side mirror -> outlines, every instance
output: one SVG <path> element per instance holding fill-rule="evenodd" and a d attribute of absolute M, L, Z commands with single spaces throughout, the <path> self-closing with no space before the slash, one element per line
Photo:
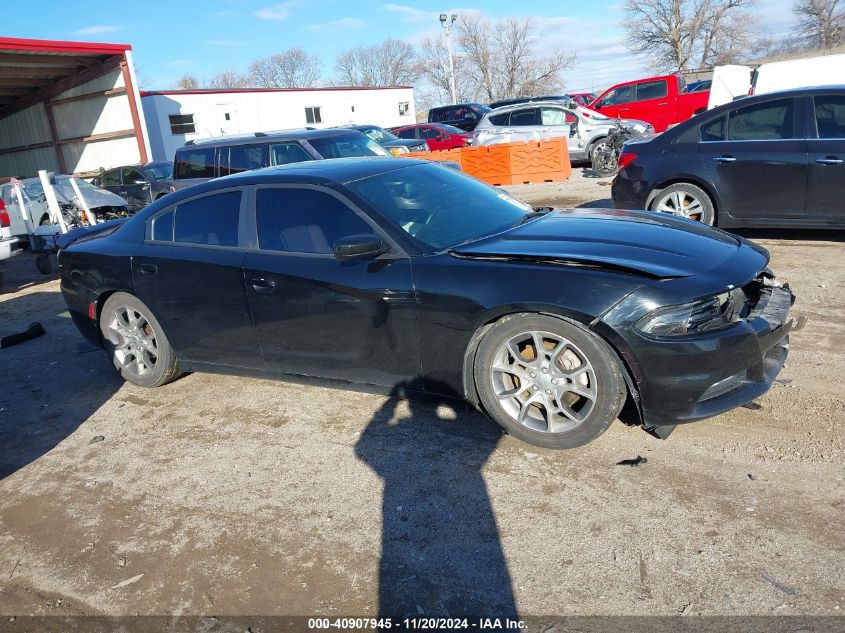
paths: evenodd
<path fill-rule="evenodd" d="M 605 102 L 597 102 L 596 104 L 595 102 L 594 109 L 597 111 L 601 109 L 603 107 L 604 103 Z"/>
<path fill-rule="evenodd" d="M 382 239 L 374 235 L 366 234 L 368 235 L 355 235 L 342 238 L 336 241 L 333 246 L 333 250 L 335 257 L 338 261 L 349 261 L 359 259 L 372 259 L 388 251 L 389 247 Z"/>

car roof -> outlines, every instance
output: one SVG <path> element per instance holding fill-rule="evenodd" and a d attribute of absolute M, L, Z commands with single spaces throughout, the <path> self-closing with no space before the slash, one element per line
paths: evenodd
<path fill-rule="evenodd" d="M 253 134 L 211 138 L 194 141 L 188 141 L 181 149 L 196 147 L 211 147 L 258 143 L 276 140 L 306 140 L 318 138 L 329 138 L 345 132 L 354 132 L 358 130 L 331 128 L 316 130 L 301 129 L 281 132 L 257 132 Z"/>
<path fill-rule="evenodd" d="M 479 102 L 462 102 L 464 103 L 450 104 L 431 108 L 432 111 L 441 110 L 449 108 L 453 108 L 469 106 L 480 106 L 485 105 Z"/>
<path fill-rule="evenodd" d="M 756 95 L 744 96 L 738 98 L 734 100 L 707 111 L 707 114 L 723 111 L 735 107 L 739 104 L 751 104 L 784 97 L 792 97 L 834 92 L 834 93 L 845 92 L 845 83 L 825 86 L 811 86 L 764 93 Z"/>
<path fill-rule="evenodd" d="M 524 102 L 500 106 L 494 109 L 485 116 L 489 116 L 517 109 L 538 107 L 539 106 L 554 106 L 572 110 L 572 108 L 567 108 L 566 105 L 559 100 L 547 100 L 543 101 L 538 101 Z"/>

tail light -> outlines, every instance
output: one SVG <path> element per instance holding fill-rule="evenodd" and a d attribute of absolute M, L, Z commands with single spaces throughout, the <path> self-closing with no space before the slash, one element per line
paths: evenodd
<path fill-rule="evenodd" d="M 6 209 L 5 203 L 0 199 L 0 228 L 8 228 L 10 225 L 10 217 Z"/>
<path fill-rule="evenodd" d="M 617 166 L 620 171 L 626 167 L 637 158 L 637 154 L 630 152 L 626 152 L 623 150 L 618 159 Z"/>

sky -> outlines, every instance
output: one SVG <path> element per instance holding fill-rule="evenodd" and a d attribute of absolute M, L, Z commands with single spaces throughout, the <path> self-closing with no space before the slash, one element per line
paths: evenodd
<path fill-rule="evenodd" d="M 335 56 L 351 47 L 375 44 L 389 37 L 415 43 L 428 36 L 442 36 L 438 13 L 481 12 L 486 18 L 532 17 L 542 36 L 540 46 L 577 52 L 578 66 L 563 75 L 567 92 L 598 92 L 615 83 L 651 75 L 644 61 L 633 56 L 623 47 L 620 0 L 533 0 L 528 4 L 507 0 L 461 0 L 460 6 L 403 0 L 291 0 L 280 2 L 261 0 L 195 0 L 131 2 L 99 2 L 91 0 L 38 0 L 38 19 L 33 19 L 32 11 L 8 11 L 3 14 L 2 29 L 4 36 L 131 44 L 141 89 L 170 89 L 185 72 L 206 78 L 223 69 L 245 71 L 251 60 L 297 45 L 322 57 L 325 84 L 332 76 Z M 769 34 L 785 33 L 789 29 L 791 0 L 758 0 L 755 21 L 759 30 Z"/>

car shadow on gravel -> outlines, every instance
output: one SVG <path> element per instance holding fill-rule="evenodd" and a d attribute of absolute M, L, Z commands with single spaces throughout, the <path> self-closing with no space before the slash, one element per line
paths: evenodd
<path fill-rule="evenodd" d="M 60 294 L 53 292 L 33 292 L 0 301 L 0 336 L 26 330 L 31 322 L 40 321 L 46 331 L 45 335 L 0 350 L 0 481 L 51 451 L 68 437 L 119 390 L 123 382 L 101 350 L 83 340 L 68 315 Z M 91 438 L 81 438 L 80 442 L 88 443 Z"/>
<path fill-rule="evenodd" d="M 450 398 L 402 400 L 407 385 L 399 385 L 370 421 L 355 446 L 356 455 L 373 469 L 385 482 L 382 508 L 382 549 L 379 567 L 379 616 L 384 617 L 470 617 L 494 614 L 498 617 L 517 617 L 511 581 L 489 495 L 481 470 L 501 438 L 502 432 L 482 415 Z"/>

